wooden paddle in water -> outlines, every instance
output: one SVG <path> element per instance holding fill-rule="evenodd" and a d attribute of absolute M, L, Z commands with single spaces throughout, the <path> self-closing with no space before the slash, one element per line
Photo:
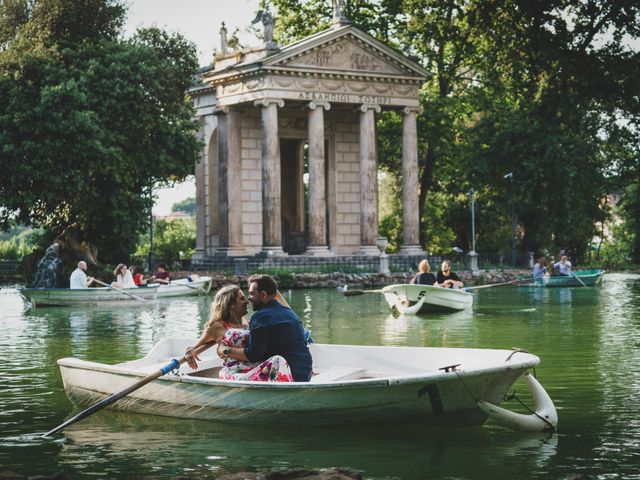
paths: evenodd
<path fill-rule="evenodd" d="M 165 366 L 121 391 L 110 395 L 97 403 L 81 412 L 50 431 L 41 436 L 45 437 L 61 431 L 70 425 L 83 419 L 124 397 L 130 393 L 140 388 L 154 380 L 180 367 L 186 360 L 186 355 L 177 360 L 175 359 Z M 193 350 L 193 354 L 199 354 L 211 347 L 215 343 L 204 344 Z"/>
<path fill-rule="evenodd" d="M 343 295 L 346 296 L 357 296 L 369 293 L 383 293 L 383 291 L 381 290 L 343 290 Z"/>
<path fill-rule="evenodd" d="M 95 282 L 109 288 L 111 288 L 122 293 L 142 302 L 146 302 L 147 301 L 143 298 L 133 294 L 125 291 L 117 287 L 115 287 L 99 280 L 94 278 Z"/>
<path fill-rule="evenodd" d="M 570 269 L 570 274 L 577 279 L 580 284 L 584 287 L 587 287 L 587 285 L 581 280 L 577 274 L 576 274 L 571 270 Z"/>

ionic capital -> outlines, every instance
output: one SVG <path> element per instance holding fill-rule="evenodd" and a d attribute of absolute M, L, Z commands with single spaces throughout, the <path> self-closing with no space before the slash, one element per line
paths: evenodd
<path fill-rule="evenodd" d="M 414 114 L 418 114 L 420 112 L 420 108 L 419 107 L 407 106 L 402 109 L 404 115 Z"/>
<path fill-rule="evenodd" d="M 322 101 L 317 101 L 313 100 L 315 101 L 311 101 L 305 106 L 310 110 L 314 110 L 319 107 L 320 107 L 327 111 L 330 110 L 331 106 L 332 105 L 328 102 Z"/>
<path fill-rule="evenodd" d="M 254 105 L 258 107 L 267 107 L 272 104 L 274 104 L 278 107 L 280 108 L 284 107 L 285 103 L 283 99 L 277 98 L 262 98 L 264 99 L 255 100 Z"/>
<path fill-rule="evenodd" d="M 357 109 L 358 112 L 365 113 L 369 110 L 374 110 L 375 113 L 380 113 L 381 109 L 380 105 L 370 104 L 361 104 Z"/>
<path fill-rule="evenodd" d="M 215 107 L 214 115 L 225 115 L 229 113 L 231 109 L 230 108 L 229 106 L 221 106 L 219 105 Z"/>

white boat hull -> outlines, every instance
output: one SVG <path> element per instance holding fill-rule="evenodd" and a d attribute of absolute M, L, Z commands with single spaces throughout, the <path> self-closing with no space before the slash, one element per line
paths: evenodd
<path fill-rule="evenodd" d="M 282 383 L 231 381 L 207 377 L 221 363 L 214 351 L 205 353 L 199 370 L 193 374 L 189 367 L 182 365 L 179 375 L 170 374 L 160 378 L 113 404 L 112 408 L 136 412 L 178 417 L 265 424 L 310 424 L 314 425 L 405 422 L 431 424 L 480 425 L 488 418 L 477 405 L 477 398 L 499 406 L 505 394 L 518 377 L 539 362 L 538 357 L 527 353 L 517 353 L 507 361 L 512 352 L 507 350 L 321 345 L 313 344 L 314 371 L 321 373 L 309 383 Z M 93 404 L 109 394 L 120 391 L 166 364 L 171 356 L 179 356 L 192 341 L 172 339 L 160 343 L 145 359 L 112 366 L 68 358 L 59 360 L 65 390 L 72 401 L 82 405 Z M 337 369 L 345 372 L 350 369 L 357 374 L 331 380 L 331 372 Z M 460 363 L 456 370 L 445 371 L 440 368 Z"/>
<path fill-rule="evenodd" d="M 116 290 L 108 287 L 104 287 L 81 289 L 54 289 L 26 288 L 20 289 L 20 293 L 33 305 L 40 306 L 64 306 L 84 304 L 107 303 L 116 302 L 141 303 L 140 298 L 147 300 L 204 294 L 209 292 L 211 287 L 211 277 L 201 277 L 189 283 L 186 279 L 173 281 L 169 285 L 153 284 L 146 287 L 140 287 Z"/>
<path fill-rule="evenodd" d="M 382 292 L 390 307 L 397 310 L 401 313 L 421 313 L 433 311 L 457 311 L 464 310 L 471 307 L 473 303 L 473 294 L 460 289 L 452 289 L 425 285 L 405 284 L 399 284 L 383 287 Z"/>

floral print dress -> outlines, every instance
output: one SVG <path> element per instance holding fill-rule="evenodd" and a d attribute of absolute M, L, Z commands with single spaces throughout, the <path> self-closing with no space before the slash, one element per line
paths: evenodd
<path fill-rule="evenodd" d="M 286 382 L 290 382 L 294 381 L 289 365 L 283 356 L 276 355 L 260 363 L 248 363 L 229 358 L 224 359 L 224 365 L 219 374 L 220 379 L 235 380 L 263 381 Z M 249 330 L 242 328 L 229 328 L 221 340 L 222 343 L 230 347 L 239 348 L 244 348 L 248 345 L 249 337 Z"/>

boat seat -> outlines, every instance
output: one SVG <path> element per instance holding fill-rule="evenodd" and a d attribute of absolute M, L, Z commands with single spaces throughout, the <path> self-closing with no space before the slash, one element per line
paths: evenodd
<path fill-rule="evenodd" d="M 363 375 L 366 369 L 353 367 L 341 367 L 334 367 L 315 375 L 311 378 L 310 383 L 318 383 L 333 382 L 345 380 L 355 379 Z"/>

